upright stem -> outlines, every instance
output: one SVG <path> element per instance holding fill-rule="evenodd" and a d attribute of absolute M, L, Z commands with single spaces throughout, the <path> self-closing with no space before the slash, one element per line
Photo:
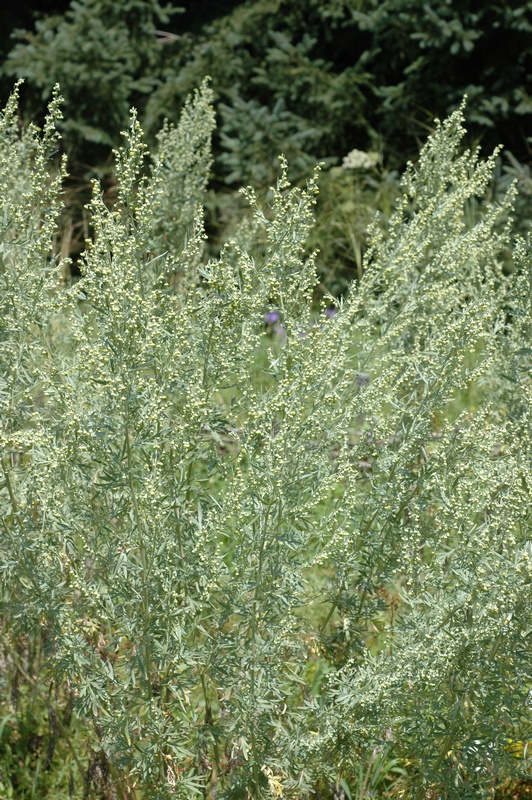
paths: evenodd
<path fill-rule="evenodd" d="M 18 504 L 14 493 L 9 474 L 9 470 L 6 470 L 3 458 L 0 459 L 5 480 L 12 507 L 14 514 L 18 515 L 19 511 Z"/>
<path fill-rule="evenodd" d="M 139 550 L 141 559 L 143 575 L 142 600 L 144 629 L 143 636 L 144 666 L 147 685 L 148 697 L 151 699 L 153 691 L 152 686 L 150 662 L 151 664 L 151 656 L 148 633 L 150 620 L 150 603 L 148 589 L 148 566 L 146 550 L 143 534 L 143 523 L 141 517 L 133 479 L 133 468 L 129 429 L 126 427 L 125 439 L 128 468 L 128 479 L 132 500 L 135 522 L 139 538 Z"/>
<path fill-rule="evenodd" d="M 203 388 L 206 388 L 207 381 L 207 377 L 208 363 L 214 330 L 215 321 L 213 316 L 208 336 L 207 347 L 203 366 L 202 381 Z"/>
<path fill-rule="evenodd" d="M 253 759 L 253 779 L 255 786 L 256 797 L 259 798 L 259 783 L 258 760 L 257 746 L 255 730 L 255 675 L 256 653 L 256 638 L 257 608 L 258 596 L 262 565 L 263 543 L 264 537 L 262 537 L 261 544 L 259 550 L 259 563 L 257 573 L 257 577 L 253 607 L 251 625 L 251 669 L 250 682 L 252 715 L 251 724 L 251 743 Z"/>
<path fill-rule="evenodd" d="M 253 603 L 252 604 L 253 610 L 251 624 L 251 670 L 250 681 L 252 712 L 251 737 L 251 743 L 253 758 L 253 779 L 256 798 L 260 798 L 258 752 L 255 729 L 255 678 L 256 656 L 256 647 L 258 608 L 262 589 L 262 576 L 263 564 L 266 541 L 266 532 L 271 506 L 270 504 L 267 509 L 261 526 L 262 530 L 259 545 L 257 573 Z"/>
<path fill-rule="evenodd" d="M 221 773 L 221 764 L 218 746 L 215 736 L 213 734 L 213 743 L 214 759 L 215 765 L 212 769 L 211 780 L 211 785 L 213 789 L 216 784 L 218 777 Z M 205 725 L 212 725 L 213 719 L 211 706 L 207 690 L 204 672 L 201 672 L 201 682 L 205 705 Z"/>
<path fill-rule="evenodd" d="M 259 782 L 257 746 L 255 730 L 255 721 L 254 717 L 255 713 L 254 709 L 255 703 L 255 659 L 256 655 L 255 636 L 255 612 L 252 619 L 252 640 L 251 644 L 252 656 L 251 679 L 251 695 L 252 713 L 251 736 L 251 741 L 253 760 L 253 779 L 255 787 L 255 792 L 258 799 L 259 796 Z"/>

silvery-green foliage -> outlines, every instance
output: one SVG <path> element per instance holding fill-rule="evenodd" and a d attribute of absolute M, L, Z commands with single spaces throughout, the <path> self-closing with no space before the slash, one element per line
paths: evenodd
<path fill-rule="evenodd" d="M 211 138 L 215 125 L 215 117 L 213 107 L 213 94 L 206 79 L 195 95 L 187 100 L 182 110 L 179 124 L 175 127 L 166 121 L 158 136 L 158 147 L 151 178 L 147 188 L 153 215 L 157 220 L 152 231 L 157 237 L 152 244 L 155 254 L 160 255 L 166 248 L 176 255 L 193 236 L 197 216 L 202 213 L 202 207 L 212 160 Z M 190 253 L 188 253 L 188 262 L 190 271 Z"/>
<path fill-rule="evenodd" d="M 57 342 L 57 324 L 64 302 L 60 292 L 61 274 L 57 262 L 51 255 L 51 241 L 60 207 L 61 175 L 50 177 L 48 162 L 57 141 L 55 126 L 60 115 L 57 91 L 41 135 L 34 126 L 20 132 L 17 115 L 18 86 L 0 118 L 1 161 L 0 166 L 1 195 L 0 294 L 0 434 L 2 457 L 2 493 L 11 498 L 8 517 L 3 516 L 3 540 L 5 549 L 2 564 L 3 574 L 8 580 L 14 568 L 25 589 L 24 605 L 15 606 L 15 616 L 27 614 L 42 622 L 54 605 L 58 589 L 57 556 L 50 555 L 57 541 L 52 533 L 43 526 L 39 516 L 53 506 L 62 491 L 60 485 L 49 484 L 57 465 L 54 461 L 55 419 L 49 414 L 47 398 L 55 394 L 57 384 L 64 389 L 61 368 L 62 349 Z M 37 511 L 37 495 L 43 493 L 43 506 Z M 52 360 L 51 353 L 57 353 L 57 360 Z"/>
<path fill-rule="evenodd" d="M 147 151 L 135 114 L 117 157 L 118 203 L 109 211 L 96 185 L 90 208 L 94 236 L 82 258 L 80 282 L 64 289 L 50 251 L 59 182 L 48 179 L 45 166 L 58 105 L 53 104 L 43 135 L 15 131 L 16 98 L 2 116 L 1 160 L 5 229 L 2 259 L 2 483 L 2 606 L 6 635 L 42 641 L 39 684 L 70 688 L 87 741 L 104 755 L 119 797 L 308 797 L 316 789 L 331 797 L 335 784 L 362 798 L 376 782 L 382 751 L 409 765 L 403 789 L 419 797 L 484 796 L 499 778 L 527 769 L 516 742 L 526 740 L 529 724 L 531 598 L 530 594 L 528 380 L 512 383 L 513 413 L 501 414 L 499 366 L 507 351 L 524 358 L 531 312 L 524 308 L 518 325 L 508 318 L 506 297 L 523 295 L 529 268 L 524 245 L 517 247 L 522 269 L 513 289 L 506 286 L 498 256 L 511 243 L 507 220 L 511 196 L 468 228 L 463 209 L 471 198 L 484 193 L 495 163 L 461 151 L 462 111 L 440 125 L 404 179 L 401 200 L 386 235 L 374 230 L 363 279 L 331 316 L 314 313 L 315 261 L 304 249 L 313 220 L 317 174 L 303 192 L 288 185 L 284 160 L 268 211 L 246 190 L 255 220 L 209 264 L 199 267 L 203 236 L 199 206 L 209 167 L 213 119 L 206 85 L 186 107 L 179 127 L 162 130 L 159 152 L 146 176 Z M 457 397 L 475 382 L 482 399 L 480 410 L 456 413 Z M 90 783 L 92 756 L 70 743 L 79 780 Z M 266 312 L 279 315 L 275 334 L 264 322 Z"/>
<path fill-rule="evenodd" d="M 50 240 L 55 228 L 55 218 L 61 208 L 57 197 L 61 183 L 61 176 L 50 177 L 47 162 L 54 149 L 58 136 L 54 127 L 60 117 L 59 102 L 56 92 L 41 139 L 33 126 L 20 133 L 18 118 L 18 85 L 0 119 L 0 134 L 2 141 L 2 160 L 0 166 L 1 196 L 0 214 L 1 268 L 0 277 L 2 288 L 0 314 L 0 341 L 2 345 L 2 381 L 1 418 L 5 426 L 13 408 L 9 389 L 19 388 L 21 381 L 29 385 L 33 379 L 26 374 L 39 347 L 38 334 L 52 320 L 54 309 L 54 295 L 60 275 L 49 268 Z"/>
<path fill-rule="evenodd" d="M 483 219 L 468 231 L 463 224 L 464 202 L 485 189 L 494 162 L 479 163 L 475 154 L 458 155 L 461 115 L 457 112 L 429 139 L 416 170 L 410 167 L 404 181 L 404 198 L 392 220 L 388 236 L 376 240 L 369 254 L 366 279 L 351 304 L 368 303 L 360 324 L 377 332 L 376 351 L 369 374 L 376 370 L 370 406 L 365 413 L 366 475 L 343 494 L 336 523 L 344 547 L 329 547 L 328 557 L 337 563 L 334 600 L 355 645 L 348 661 L 331 678 L 319 719 L 320 733 L 311 746 L 335 751 L 346 765 L 377 746 L 394 744 L 412 763 L 414 796 L 485 796 L 499 775 L 522 769 L 508 743 L 527 736 L 529 728 L 531 563 L 527 521 L 529 517 L 529 467 L 524 438 L 512 419 L 501 423 L 487 391 L 484 407 L 475 414 L 463 412 L 456 420 L 449 413 L 453 393 L 474 379 L 493 372 L 514 333 L 512 324 L 504 330 L 502 278 L 496 256 L 509 243 L 509 231 L 498 223 L 505 220 L 513 197 L 489 209 Z M 379 646 L 369 653 L 361 646 L 368 621 L 381 630 Z M 518 285 L 528 280 L 529 265 L 523 263 Z M 397 604 L 397 612 L 383 616 L 384 607 Z M 378 289 L 378 297 L 364 297 Z M 360 484 L 368 487 L 365 499 Z"/>

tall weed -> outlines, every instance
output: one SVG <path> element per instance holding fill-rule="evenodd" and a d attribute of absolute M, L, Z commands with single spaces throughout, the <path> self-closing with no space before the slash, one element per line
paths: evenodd
<path fill-rule="evenodd" d="M 119 201 L 110 211 L 96 186 L 90 207 L 93 235 L 82 258 L 80 281 L 66 287 L 51 245 L 62 180 L 47 176 L 46 161 L 53 150 L 59 101 L 53 101 L 44 131 L 17 131 L 15 95 L 1 118 L 2 239 L 0 340 L 1 582 L 4 711 L 13 715 L 8 728 L 10 747 L 20 734 L 13 683 L 48 723 L 53 749 L 43 769 L 50 771 L 57 744 L 70 773 L 18 796 L 181 797 L 367 797 L 394 792 L 421 798 L 489 796 L 500 781 L 528 771 L 531 602 L 529 379 L 529 252 L 524 241 L 515 247 L 516 277 L 504 278 L 500 260 L 512 245 L 509 223 L 513 192 L 467 225 L 467 202 L 485 193 L 496 162 L 461 150 L 462 109 L 440 124 L 402 181 L 400 200 L 385 233 L 374 225 L 362 278 L 333 314 L 317 313 L 311 304 L 317 280 L 314 257 L 305 257 L 317 192 L 317 173 L 302 192 L 289 186 L 284 159 L 269 209 L 261 209 L 251 188 L 245 192 L 255 216 L 215 258 L 204 265 L 201 202 L 209 166 L 213 118 L 207 85 L 188 102 L 179 127 L 161 132 L 159 155 L 150 161 L 135 114 L 115 161 Z M 457 401 L 474 387 L 477 408 L 457 412 Z M 6 791 L 16 791 L 4 758 L 0 779 Z"/>

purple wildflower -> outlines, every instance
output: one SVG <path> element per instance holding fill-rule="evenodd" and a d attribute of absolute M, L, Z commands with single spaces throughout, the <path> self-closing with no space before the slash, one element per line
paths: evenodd
<path fill-rule="evenodd" d="M 278 322 L 280 318 L 280 315 L 278 311 L 269 311 L 269 312 L 265 314 L 264 319 L 265 323 L 270 324 L 274 324 Z"/>

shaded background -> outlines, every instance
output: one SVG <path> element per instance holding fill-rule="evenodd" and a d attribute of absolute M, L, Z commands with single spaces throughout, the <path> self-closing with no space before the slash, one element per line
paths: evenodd
<path fill-rule="evenodd" d="M 65 102 L 62 147 L 69 157 L 70 178 L 66 201 L 71 210 L 72 234 L 63 249 L 74 254 L 85 238 L 82 219 L 90 178 L 99 177 L 112 203 L 112 149 L 121 143 L 120 132 L 127 126 L 130 106 L 136 106 L 150 146 L 156 147 L 156 134 L 165 118 L 177 122 L 183 102 L 207 74 L 211 76 L 218 122 L 206 223 L 216 247 L 243 214 L 243 204 L 234 191 L 249 182 L 264 193 L 277 177 L 279 152 L 287 155 L 292 181 L 304 183 L 318 160 L 325 163 L 316 235 L 322 252 L 320 270 L 328 289 L 337 292 L 361 272 L 367 224 L 379 213 L 384 220 L 394 204 L 399 174 L 432 129 L 434 117 L 445 117 L 458 106 L 467 92 L 466 122 L 470 145 L 480 144 L 485 155 L 501 143 L 506 148 L 494 191 L 503 191 L 514 177 L 519 181 L 518 228 L 527 229 L 532 185 L 529 165 L 532 147 L 532 1 L 512 0 L 238 0 L 190 0 L 171 7 L 154 0 L 75 0 L 71 3 L 49 0 L 17 4 L 2 14 L 0 88 L 5 101 L 16 77 L 25 77 L 21 106 L 24 120 L 42 120 L 54 83 L 59 82 Z M 373 167 L 342 169 L 345 157 L 354 149 L 371 153 Z"/>

